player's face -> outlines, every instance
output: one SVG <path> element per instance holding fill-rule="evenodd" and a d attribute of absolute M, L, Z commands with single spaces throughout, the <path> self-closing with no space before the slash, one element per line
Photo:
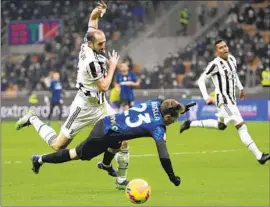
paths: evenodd
<path fill-rule="evenodd" d="M 228 58 L 229 50 L 228 46 L 227 45 L 224 41 L 221 42 L 216 45 L 216 55 L 224 59 L 227 59 Z"/>
<path fill-rule="evenodd" d="M 123 75 L 127 75 L 128 73 L 128 65 L 124 63 L 122 65 L 121 63 L 121 67 L 120 70 L 122 74 Z"/>
<path fill-rule="evenodd" d="M 107 39 L 102 39 L 100 40 L 96 40 L 93 45 L 93 49 L 97 52 L 101 54 L 105 55 L 106 40 Z"/>
<path fill-rule="evenodd" d="M 167 125 L 167 126 L 177 121 L 177 117 L 173 117 L 170 115 L 165 115 L 164 117 L 165 125 Z"/>

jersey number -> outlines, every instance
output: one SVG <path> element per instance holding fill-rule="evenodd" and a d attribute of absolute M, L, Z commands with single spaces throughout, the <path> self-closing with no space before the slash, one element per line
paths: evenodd
<path fill-rule="evenodd" d="M 138 120 L 134 122 L 131 122 L 129 114 L 129 110 L 126 111 L 124 113 L 125 117 L 126 115 L 125 122 L 128 125 L 126 126 L 132 127 L 132 128 L 140 126 L 143 123 L 150 123 L 151 121 L 151 119 L 149 113 L 145 113 L 141 114 L 138 115 Z M 139 108 L 135 107 L 132 107 L 130 110 L 133 110 L 139 112 L 144 112 L 148 106 L 144 103 L 140 105 L 143 106 Z"/>

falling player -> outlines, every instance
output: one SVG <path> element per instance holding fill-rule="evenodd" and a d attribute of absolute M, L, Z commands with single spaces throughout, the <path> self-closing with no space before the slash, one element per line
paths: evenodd
<path fill-rule="evenodd" d="M 32 155 L 32 170 L 38 175 L 41 166 L 45 163 L 62 163 L 77 159 L 86 160 L 90 160 L 93 158 L 106 151 L 107 148 L 118 149 L 120 146 L 122 141 L 145 137 L 152 137 L 155 141 L 161 163 L 171 182 L 176 186 L 180 185 L 180 177 L 176 176 L 174 173 L 169 155 L 166 145 L 166 127 L 178 120 L 179 113 L 183 114 L 190 109 L 189 108 L 195 104 L 189 104 L 185 106 L 173 99 L 162 100 L 160 99 L 155 99 L 137 105 L 126 111 L 105 117 L 97 123 L 87 139 L 86 139 L 74 149 L 63 149 L 54 153 L 43 155 Z M 112 159 L 106 160 L 106 165 L 110 165 Z"/>

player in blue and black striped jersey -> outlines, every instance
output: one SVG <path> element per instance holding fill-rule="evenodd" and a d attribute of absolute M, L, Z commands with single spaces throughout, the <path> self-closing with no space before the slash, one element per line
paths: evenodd
<path fill-rule="evenodd" d="M 87 139 L 84 141 L 74 149 L 64 149 L 57 152 L 45 155 L 32 155 L 32 162 L 33 166 L 32 170 L 36 173 L 39 173 L 39 170 L 43 163 L 61 163 L 78 159 L 85 160 L 89 160 L 105 152 L 103 162 L 106 165 L 111 165 L 111 162 L 114 156 L 114 153 L 110 153 L 107 149 L 109 148 L 119 150 L 122 141 L 138 138 L 148 137 L 152 137 L 158 150 L 160 161 L 170 180 L 176 186 L 180 185 L 180 177 L 175 175 L 173 169 L 166 144 L 166 126 L 167 126 L 177 121 L 179 114 L 182 114 L 189 110 L 189 108 L 196 104 L 190 104 L 185 106 L 173 99 L 161 100 L 163 99 L 154 99 L 135 106 L 124 112 L 109 116 L 106 116 L 97 123 Z"/>

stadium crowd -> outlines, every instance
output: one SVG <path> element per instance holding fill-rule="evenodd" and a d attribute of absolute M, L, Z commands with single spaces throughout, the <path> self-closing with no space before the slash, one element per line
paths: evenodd
<path fill-rule="evenodd" d="M 179 52 L 174 54 L 170 53 L 164 61 L 163 65 L 156 65 L 151 69 L 142 68 L 139 70 L 134 69 L 134 64 L 131 57 L 127 55 L 123 59 L 129 62 L 130 67 L 137 75 L 141 82 L 141 88 L 147 89 L 152 88 L 191 88 L 196 87 L 196 81 L 199 75 L 208 62 L 213 58 L 213 44 L 217 38 L 221 38 L 226 39 L 231 52 L 237 59 L 239 76 L 244 85 L 254 85 L 259 83 L 260 71 L 265 68 L 269 67 L 270 46 L 269 41 L 270 19 L 270 4 L 260 8 L 251 6 L 254 4 L 247 4 L 240 7 L 234 5 L 230 10 L 226 18 L 207 31 L 208 32 L 186 48 L 184 52 Z M 56 70 L 61 73 L 61 79 L 64 89 L 71 89 L 75 88 L 77 58 L 82 40 L 87 27 L 88 15 L 94 6 L 94 1 L 78 1 L 55 1 L 52 9 L 51 1 L 35 1 L 30 3 L 22 1 L 11 2 L 5 1 L 2 4 L 1 22 L 3 28 L 11 20 L 38 19 L 56 19 L 60 17 L 63 21 L 63 30 L 62 35 L 52 40 L 48 40 L 45 45 L 45 52 L 42 54 L 30 54 L 16 61 L 8 61 L 3 66 L 1 89 L 2 91 L 15 90 L 22 90 L 32 88 L 40 90 L 47 88 L 43 82 L 44 78 L 52 71 Z M 125 36 L 131 39 L 140 31 L 144 29 L 145 21 L 154 18 L 160 14 L 158 12 L 154 15 L 150 15 L 149 9 L 154 7 L 154 11 L 158 11 L 160 7 L 169 6 L 162 1 L 129 1 L 120 0 L 112 2 L 106 14 L 100 23 L 100 28 L 105 31 L 108 41 L 108 45 L 112 41 L 116 42 Z M 76 5 L 76 11 L 72 10 Z M 63 2 L 65 6 L 61 6 Z"/>

